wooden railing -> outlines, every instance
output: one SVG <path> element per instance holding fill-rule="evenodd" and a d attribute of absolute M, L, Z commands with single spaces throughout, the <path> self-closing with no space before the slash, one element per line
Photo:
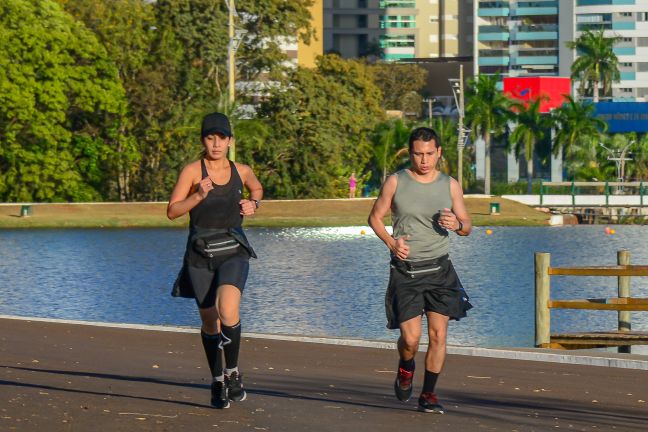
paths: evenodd
<path fill-rule="evenodd" d="M 629 352 L 629 346 L 635 344 L 648 344 L 648 332 L 631 332 L 630 311 L 648 311 L 648 298 L 634 298 L 630 296 L 630 277 L 648 276 L 648 265 L 630 265 L 630 253 L 626 249 L 617 252 L 617 266 L 550 267 L 550 253 L 535 253 L 535 343 L 537 347 L 569 349 L 574 349 L 613 346 L 621 347 L 619 352 Z M 618 327 L 616 331 L 551 334 L 550 327 L 550 309 L 618 310 Z M 616 276 L 618 280 L 617 287 L 618 297 L 606 298 L 572 299 L 552 299 L 550 295 L 550 276 Z"/>

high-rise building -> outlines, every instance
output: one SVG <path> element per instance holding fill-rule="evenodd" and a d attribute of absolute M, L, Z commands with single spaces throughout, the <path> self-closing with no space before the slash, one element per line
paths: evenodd
<path fill-rule="evenodd" d="M 559 4 L 558 0 L 513 1 L 479 1 L 475 3 L 475 31 L 477 41 L 474 48 L 475 73 L 498 74 L 503 77 L 528 76 L 555 76 L 559 73 L 558 60 L 560 47 L 559 30 Z"/>
<path fill-rule="evenodd" d="M 472 0 L 324 0 L 324 52 L 336 52 L 346 59 L 372 55 L 380 56 L 389 61 L 416 58 L 454 57 L 472 55 Z"/>
<path fill-rule="evenodd" d="M 615 44 L 614 50 L 619 60 L 620 82 L 612 84 L 612 100 L 617 101 L 633 101 L 644 102 L 648 101 L 648 0 L 575 0 L 560 1 L 561 8 L 560 13 L 572 18 L 563 22 L 562 17 L 560 25 L 561 41 L 575 40 L 584 30 L 591 29 L 595 30 L 603 29 L 606 36 L 616 36 L 621 39 Z M 560 75 L 569 76 L 571 65 L 578 54 L 565 48 L 563 44 L 560 60 Z"/>
<path fill-rule="evenodd" d="M 528 76 L 571 76 L 571 65 L 579 54 L 565 46 L 565 42 L 576 40 L 585 29 L 595 30 L 604 29 L 605 35 L 621 37 L 614 50 L 619 59 L 621 78 L 620 82 L 612 84 L 612 100 L 648 101 L 648 19 L 648 0 L 581 0 L 487 1 L 481 0 L 475 3 L 475 33 L 477 42 L 474 47 L 475 73 L 493 74 L 498 73 L 503 77 Z"/>

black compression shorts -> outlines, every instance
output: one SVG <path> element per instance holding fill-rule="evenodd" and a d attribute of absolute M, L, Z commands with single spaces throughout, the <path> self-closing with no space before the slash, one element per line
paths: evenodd
<path fill-rule="evenodd" d="M 212 262 L 209 268 L 200 268 L 191 266 L 187 266 L 188 275 L 191 282 L 197 303 L 199 308 L 208 308 L 214 306 L 218 287 L 224 285 L 232 285 L 243 292 L 249 271 L 249 260 L 250 256 L 248 252 L 241 247 L 238 252 L 232 255 L 224 257 L 217 262 Z"/>

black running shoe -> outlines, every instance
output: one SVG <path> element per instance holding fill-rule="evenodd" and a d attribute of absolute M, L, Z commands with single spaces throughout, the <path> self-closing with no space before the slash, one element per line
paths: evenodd
<path fill-rule="evenodd" d="M 399 367 L 396 379 L 394 383 L 394 388 L 395 394 L 398 399 L 403 402 L 407 402 L 411 397 L 413 389 L 412 380 L 413 382 L 414 371 L 408 371 L 405 369 Z"/>
<path fill-rule="evenodd" d="M 439 404 L 436 394 L 431 392 L 425 392 L 420 395 L 418 402 L 418 410 L 423 412 L 432 413 L 444 414 L 444 410 L 443 406 Z"/>
<path fill-rule="evenodd" d="M 213 381 L 211 387 L 211 404 L 214 408 L 221 409 L 225 409 L 230 407 L 230 403 L 228 397 L 227 387 L 224 382 L 220 381 Z"/>
<path fill-rule="evenodd" d="M 242 382 L 242 376 L 239 372 L 234 372 L 230 375 L 225 377 L 227 385 L 229 399 L 233 401 L 244 401 L 247 395 Z"/>

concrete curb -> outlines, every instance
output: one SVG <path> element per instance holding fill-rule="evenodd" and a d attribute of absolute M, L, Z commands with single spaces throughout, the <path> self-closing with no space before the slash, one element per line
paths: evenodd
<path fill-rule="evenodd" d="M 607 353 L 569 354 L 552 352 L 544 349 L 501 349 L 473 347 L 448 346 L 447 350 L 449 354 L 457 355 L 531 361 L 593 366 L 599 366 L 625 369 L 648 370 L 648 358 L 645 360 L 621 356 L 612 356 Z M 359 339 L 291 335 L 248 333 L 243 333 L 243 337 L 249 338 L 299 342 L 384 349 L 396 349 L 396 343 L 385 341 L 375 341 Z M 198 328 L 171 326 L 98 322 L 4 315 L 0 315 L 0 319 L 10 319 L 26 321 L 44 322 L 114 328 L 182 333 L 200 333 Z M 424 350 L 426 346 L 422 345 L 420 350 Z"/>

